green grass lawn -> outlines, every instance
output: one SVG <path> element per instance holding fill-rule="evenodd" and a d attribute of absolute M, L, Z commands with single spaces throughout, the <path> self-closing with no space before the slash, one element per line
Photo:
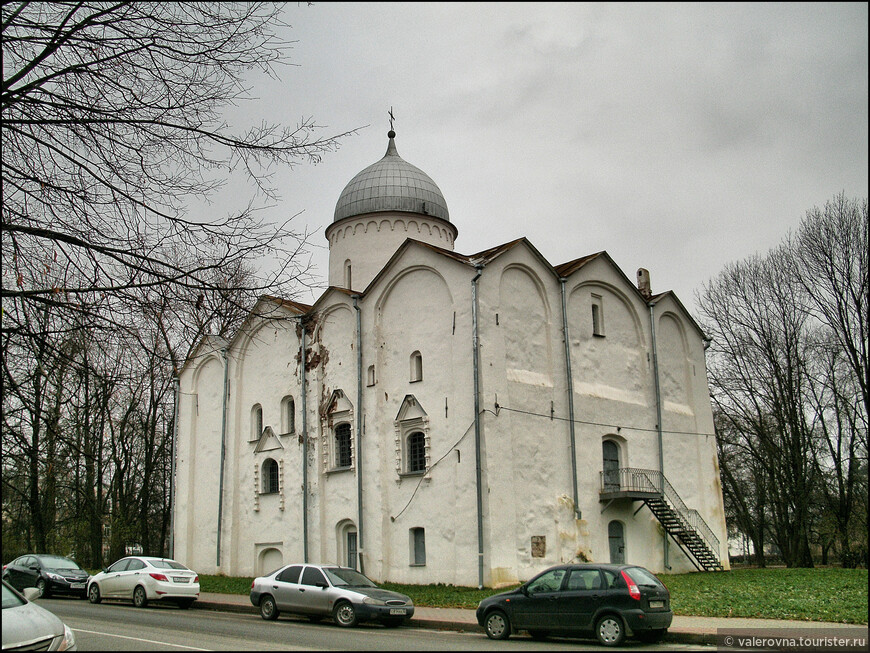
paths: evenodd
<path fill-rule="evenodd" d="M 727 572 L 693 573 L 660 576 L 670 591 L 674 613 L 680 615 L 747 617 L 868 624 L 868 571 L 864 569 L 819 568 L 815 569 L 767 569 L 738 569 Z M 419 607 L 453 607 L 474 609 L 481 599 L 505 589 L 497 590 L 447 585 L 410 585 L 383 583 L 383 587 L 409 595 Z M 201 592 L 248 594 L 253 578 L 200 575 Z"/>

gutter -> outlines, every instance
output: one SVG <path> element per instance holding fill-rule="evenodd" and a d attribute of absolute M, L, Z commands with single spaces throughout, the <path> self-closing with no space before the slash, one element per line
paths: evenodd
<path fill-rule="evenodd" d="M 654 303 L 648 303 L 650 315 L 651 340 L 654 383 L 656 407 L 657 433 L 658 464 L 662 485 L 664 480 L 663 457 L 663 438 L 662 415 L 662 407 L 657 350 L 654 307 Z M 669 562 L 669 545 L 667 531 L 663 535 L 663 563 L 665 569 L 671 569 Z M 658 491 L 663 492 L 663 487 L 660 487 Z"/>
<path fill-rule="evenodd" d="M 361 310 L 358 303 L 359 295 L 353 295 L 353 303 L 356 314 L 356 324 L 357 336 L 356 340 L 357 354 L 357 373 L 356 432 L 357 458 L 356 462 L 358 510 L 357 537 L 357 557 L 360 573 L 365 573 L 363 562 L 364 545 L 363 536 L 363 522 L 362 455 L 362 356 L 361 346 L 362 342 L 361 325 Z"/>
<path fill-rule="evenodd" d="M 477 530 L 478 544 L 478 589 L 482 589 L 484 581 L 483 571 L 484 565 L 483 538 L 483 528 L 481 447 L 480 391 L 479 372 L 479 346 L 478 313 L 477 283 L 482 274 L 484 264 L 476 264 L 477 275 L 471 280 L 472 320 L 473 373 L 474 377 L 474 419 L 475 441 L 476 473 Z"/>
<path fill-rule="evenodd" d="M 169 545 L 168 547 L 169 557 L 174 559 L 174 546 L 175 540 L 174 536 L 175 520 L 175 485 L 176 463 L 176 450 L 178 435 L 178 423 L 180 392 L 180 377 L 175 373 L 173 386 L 174 396 L 174 409 L 173 428 L 170 457 L 171 462 L 170 477 L 170 493 L 169 497 L 170 511 Z"/>
<path fill-rule="evenodd" d="M 216 556 L 216 571 L 220 571 L 221 559 L 221 546 L 222 514 L 224 475 L 226 448 L 227 412 L 228 380 L 228 368 L 227 347 L 221 348 L 221 355 L 224 361 L 224 384 L 222 402 L 221 452 L 220 461 L 220 468 L 218 512 L 217 523 Z"/>
<path fill-rule="evenodd" d="M 567 375 L 567 390 L 569 414 L 570 449 L 571 453 L 572 483 L 574 510 L 576 519 L 582 519 L 582 514 L 579 508 L 578 483 L 576 456 L 576 450 L 573 376 L 570 352 L 569 324 L 567 314 L 566 291 L 566 278 L 560 278 L 563 326 L 563 334 L 565 346 L 565 356 Z"/>
<path fill-rule="evenodd" d="M 303 541 L 303 562 L 308 564 L 308 480 L 307 476 L 308 460 L 307 410 L 307 389 L 306 366 L 306 328 L 303 320 L 300 316 L 301 338 L 301 376 L 302 412 L 302 441 L 303 445 L 302 466 L 302 490 L 303 494 L 302 501 Z"/>

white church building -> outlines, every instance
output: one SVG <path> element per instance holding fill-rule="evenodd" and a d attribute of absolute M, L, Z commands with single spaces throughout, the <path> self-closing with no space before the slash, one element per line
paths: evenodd
<path fill-rule="evenodd" d="M 726 528 L 705 362 L 705 335 L 672 292 L 652 294 L 646 269 L 630 281 L 604 250 L 553 266 L 524 237 L 468 256 L 453 250 L 457 232 L 440 189 L 427 174 L 399 157 L 392 130 L 385 156 L 356 175 L 341 192 L 329 228 L 329 288 L 311 306 L 264 295 L 232 339 L 205 338 L 179 373 L 173 555 L 201 573 L 249 576 L 264 574 L 290 562 L 337 563 L 358 568 L 376 581 L 496 587 L 527 579 L 551 565 L 570 561 L 629 562 L 660 572 L 728 568 Z"/>

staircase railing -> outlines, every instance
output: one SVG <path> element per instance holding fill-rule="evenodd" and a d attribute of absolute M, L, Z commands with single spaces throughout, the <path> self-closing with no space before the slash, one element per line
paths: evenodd
<path fill-rule="evenodd" d="M 714 554 L 721 561 L 719 541 L 698 511 L 687 507 L 679 495 L 661 471 L 637 468 L 619 468 L 600 472 L 602 492 L 615 492 L 628 491 L 656 493 L 661 495 L 668 502 L 683 524 L 696 532 Z"/>

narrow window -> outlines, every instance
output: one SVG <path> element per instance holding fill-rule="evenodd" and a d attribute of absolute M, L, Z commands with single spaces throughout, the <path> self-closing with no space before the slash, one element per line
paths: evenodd
<path fill-rule="evenodd" d="M 292 396 L 287 395 L 282 401 L 282 409 L 283 433 L 287 434 L 291 434 L 295 432 L 295 402 Z"/>
<path fill-rule="evenodd" d="M 620 488 L 620 463 L 619 448 L 617 444 L 611 440 L 605 440 L 602 444 L 603 466 L 603 485 L 605 491 L 618 491 Z"/>
<path fill-rule="evenodd" d="M 410 529 L 411 553 L 411 566 L 426 566 L 425 534 L 425 529 L 420 527 Z"/>
<path fill-rule="evenodd" d="M 367 372 L 367 386 L 375 386 L 375 365 L 369 365 Z"/>
<path fill-rule="evenodd" d="M 263 493 L 266 494 L 279 493 L 279 467 L 277 462 L 273 459 L 270 458 L 263 462 L 262 478 L 263 476 Z"/>
<path fill-rule="evenodd" d="M 416 431 L 410 434 L 407 438 L 407 472 L 418 472 L 425 471 L 425 441 L 423 432 Z"/>
<path fill-rule="evenodd" d="M 351 427 L 349 423 L 344 423 L 337 426 L 335 430 L 335 463 L 338 468 L 351 467 Z"/>
<path fill-rule="evenodd" d="M 602 303 L 602 298 L 597 295 L 592 295 L 592 319 L 593 335 L 602 337 L 605 335 L 604 331 L 604 327 Z"/>
<path fill-rule="evenodd" d="M 412 353 L 410 360 L 410 381 L 413 382 L 421 381 L 423 376 L 422 367 L 422 355 L 418 350 Z"/>
<path fill-rule="evenodd" d="M 346 533 L 347 543 L 346 541 L 347 556 L 346 565 L 353 569 L 357 568 L 357 531 L 349 531 Z"/>
<path fill-rule="evenodd" d="M 257 404 L 252 407 L 251 416 L 251 440 L 258 440 L 262 434 L 263 430 L 263 411 L 260 404 Z"/>
<path fill-rule="evenodd" d="M 345 286 L 348 290 L 352 289 L 352 267 L 351 260 L 347 259 L 344 264 L 345 282 Z"/>

